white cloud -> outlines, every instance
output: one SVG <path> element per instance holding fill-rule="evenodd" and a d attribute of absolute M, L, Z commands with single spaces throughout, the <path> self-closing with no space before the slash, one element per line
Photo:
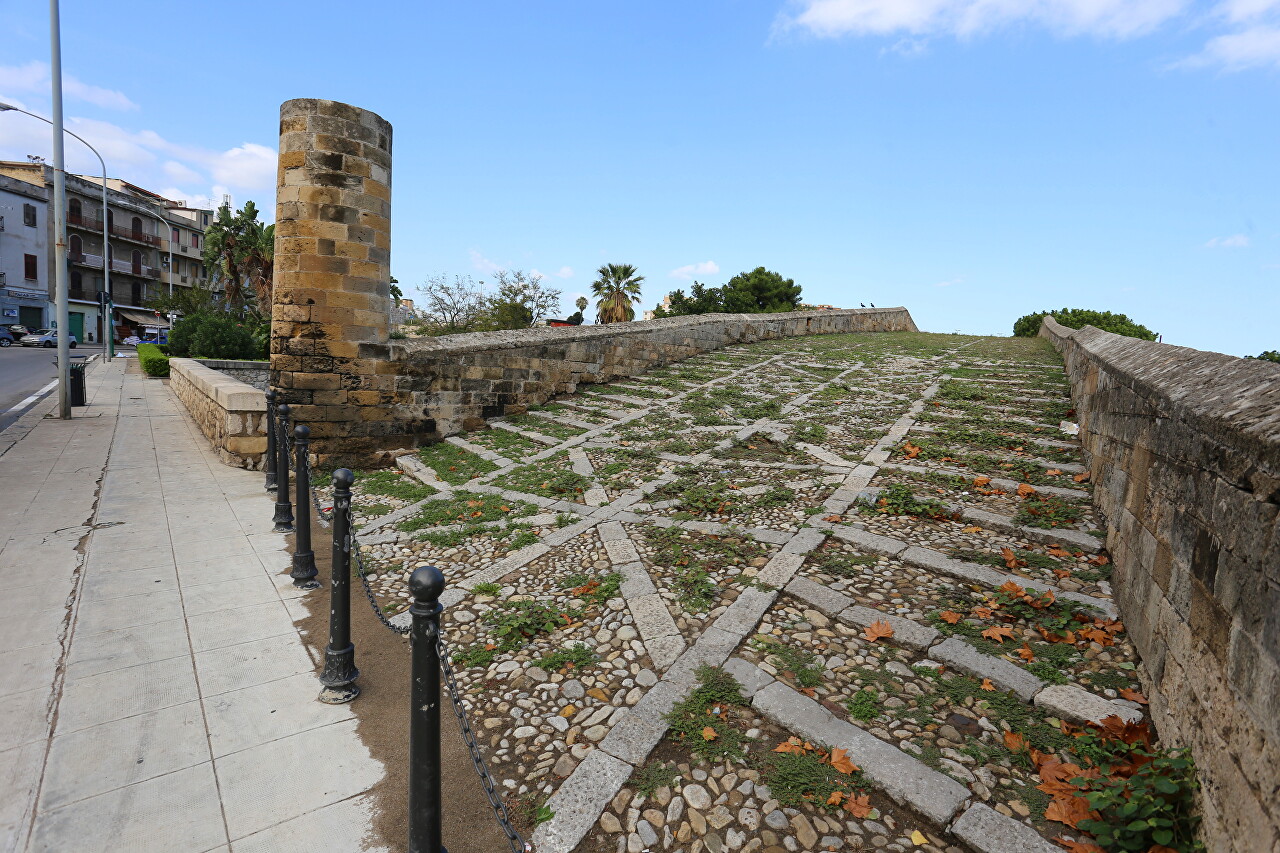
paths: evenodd
<path fill-rule="evenodd" d="M 702 276 L 713 275 L 719 273 L 720 269 L 714 261 L 708 261 L 691 264 L 683 266 L 671 271 L 669 275 L 674 278 L 686 280 L 691 280 L 697 276 Z"/>
<path fill-rule="evenodd" d="M 1254 26 L 1239 32 L 1215 37 L 1208 41 L 1201 53 L 1187 60 L 1184 64 L 1191 66 L 1219 66 L 1228 71 L 1236 71 L 1260 67 L 1271 67 L 1280 68 L 1280 26 Z"/>
<path fill-rule="evenodd" d="M 214 180 L 229 186 L 245 189 L 275 187 L 277 170 L 277 154 L 275 150 L 259 144 L 247 142 L 240 146 L 221 152 L 211 152 L 198 156 L 207 161 L 208 168 Z"/>
<path fill-rule="evenodd" d="M 949 287 L 964 282 L 964 277 L 959 277 L 948 280 L 939 282 L 934 284 L 935 287 Z"/>
<path fill-rule="evenodd" d="M 184 164 L 174 160 L 169 160 L 164 163 L 162 168 L 166 176 L 176 182 L 183 183 L 194 183 L 203 180 L 202 176 L 196 171 Z"/>
<path fill-rule="evenodd" d="M 50 93 L 51 80 L 49 64 L 38 61 L 33 61 L 19 66 L 0 66 L 0 93 L 18 92 L 38 94 Z M 63 73 L 63 91 L 66 99 L 83 101 L 106 109 L 123 110 L 135 110 L 140 108 L 122 92 L 88 84 L 71 75 Z"/>
<path fill-rule="evenodd" d="M 1249 236 L 1242 234 L 1237 234 L 1225 237 L 1214 237 L 1205 244 L 1205 248 L 1241 248 L 1248 247 L 1251 242 Z"/>
<path fill-rule="evenodd" d="M 574 271 L 570 266 L 563 266 L 553 274 L 556 277 L 566 279 L 573 277 Z"/>
<path fill-rule="evenodd" d="M 780 30 L 802 29 L 821 37 L 836 37 L 846 35 L 886 35 L 904 33 L 919 35 L 947 34 L 964 37 L 1018 24 L 1036 25 L 1065 36 L 1086 35 L 1109 38 L 1129 38 L 1149 32 L 1185 10 L 1190 0 L 792 0 L 792 11 L 781 16 L 777 25 Z"/>
<path fill-rule="evenodd" d="M 484 274 L 492 274 L 505 267 L 488 259 L 480 252 L 474 249 L 470 249 L 469 254 L 473 267 L 477 270 Z"/>

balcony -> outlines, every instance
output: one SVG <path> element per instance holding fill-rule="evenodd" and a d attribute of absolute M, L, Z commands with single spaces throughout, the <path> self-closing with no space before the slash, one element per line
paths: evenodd
<path fill-rule="evenodd" d="M 128 261 L 118 260 L 111 260 L 111 271 L 152 279 L 159 279 L 161 275 L 161 269 L 143 265 L 135 265 Z M 102 255 L 96 255 L 80 253 L 68 253 L 69 262 L 95 269 L 102 269 L 103 265 Z"/>
<path fill-rule="evenodd" d="M 112 223 L 109 228 L 109 235 L 155 247 L 161 247 L 163 239 L 161 236 L 134 230 L 130 228 Z M 90 217 L 83 214 L 69 212 L 67 219 L 68 225 L 100 234 L 102 230 L 102 219 L 98 217 Z"/>

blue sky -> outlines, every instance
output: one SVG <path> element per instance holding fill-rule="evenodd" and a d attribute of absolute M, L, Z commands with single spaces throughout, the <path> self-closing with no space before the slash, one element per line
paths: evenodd
<path fill-rule="evenodd" d="M 644 308 L 695 278 L 711 285 L 761 264 L 796 279 L 811 303 L 908 305 L 922 330 L 1006 334 L 1019 314 L 1067 305 L 1125 312 L 1174 343 L 1242 355 L 1280 347 L 1280 0 L 705 0 L 701 2 L 252 3 L 176 4 L 137 0 L 124 15 L 116 4 L 63 0 L 63 33 L 68 123 L 102 150 L 112 174 L 195 202 L 228 194 L 272 208 L 278 103 L 293 97 L 325 97 L 372 109 L 394 124 L 393 273 L 407 286 L 437 272 L 486 278 L 498 267 L 538 270 L 571 301 L 604 262 L 632 262 L 646 277 Z M 47 19 L 41 3 L 0 7 L 0 98 L 48 114 Z M 50 153 L 46 126 L 11 113 L 0 115 L 0 159 Z M 97 163 L 68 145 L 70 167 L 87 171 Z"/>

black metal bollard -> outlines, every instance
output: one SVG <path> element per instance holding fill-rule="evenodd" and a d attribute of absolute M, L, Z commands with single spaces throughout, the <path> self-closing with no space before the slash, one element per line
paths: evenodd
<path fill-rule="evenodd" d="M 294 551 L 291 574 L 295 587 L 308 590 L 317 588 L 321 585 L 315 579 L 318 574 L 311 542 L 311 521 L 312 517 L 308 460 L 310 428 L 305 425 L 299 425 L 294 428 L 295 442 L 295 495 L 296 527 Z"/>
<path fill-rule="evenodd" d="M 408 853 L 447 853 L 442 843 L 440 712 L 440 678 L 439 641 L 441 605 L 438 600 L 445 587 L 444 575 L 434 565 L 415 569 L 409 581 L 409 588 L 414 600 L 409 611 L 411 615 L 412 682 L 410 730 L 409 809 L 409 838 Z"/>
<path fill-rule="evenodd" d="M 267 446 L 264 458 L 265 482 L 265 490 L 272 491 L 277 490 L 276 475 L 276 467 L 277 463 L 276 444 L 275 410 L 276 392 L 268 389 L 265 393 L 266 405 L 266 416 Z"/>
<path fill-rule="evenodd" d="M 277 497 L 274 518 L 274 532 L 291 532 L 293 528 L 293 515 L 289 492 L 289 451 L 287 438 L 289 426 L 290 407 L 286 404 L 280 404 L 277 408 L 277 427 L 280 433 L 277 439 L 276 468 Z"/>
<path fill-rule="evenodd" d="M 330 635 L 325 654 L 325 667 L 320 679 L 323 687 L 318 700 L 327 704 L 340 704 L 352 701 L 361 691 L 355 683 L 359 673 L 355 665 L 354 648 L 350 638 L 350 616 L 351 549 L 350 524 L 351 488 L 355 477 L 349 469 L 341 468 L 333 474 L 334 498 L 332 521 L 333 534 L 330 591 Z"/>

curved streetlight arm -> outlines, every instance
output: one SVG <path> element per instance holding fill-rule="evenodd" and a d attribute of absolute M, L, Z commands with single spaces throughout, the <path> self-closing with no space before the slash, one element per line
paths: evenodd
<path fill-rule="evenodd" d="M 110 281 L 110 258 L 107 189 L 107 171 L 104 160 L 98 151 L 81 136 L 64 127 L 64 133 L 75 138 L 93 153 L 100 163 L 102 174 L 102 221 L 103 237 L 102 254 L 104 277 L 103 289 L 108 295 L 108 305 L 112 301 Z M 107 355 L 109 359 L 114 358 L 114 322 L 109 310 L 107 316 L 103 317 L 103 329 L 106 339 Z M 18 112 L 52 125 L 54 123 L 50 119 L 6 103 L 0 102 L 0 112 L 13 111 Z"/>

